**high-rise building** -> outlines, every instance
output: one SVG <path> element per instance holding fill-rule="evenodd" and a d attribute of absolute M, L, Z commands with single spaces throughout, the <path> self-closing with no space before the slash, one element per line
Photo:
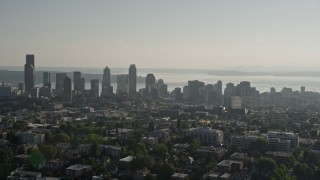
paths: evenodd
<path fill-rule="evenodd" d="M 64 87 L 64 80 L 67 76 L 67 74 L 65 73 L 56 73 L 56 90 L 59 91 L 63 91 Z"/>
<path fill-rule="evenodd" d="M 119 74 L 121 75 L 117 75 L 117 94 L 121 95 L 128 94 L 128 75 L 126 74 Z"/>
<path fill-rule="evenodd" d="M 301 86 L 300 91 L 301 94 L 304 94 L 305 92 L 305 86 Z"/>
<path fill-rule="evenodd" d="M 19 83 L 18 86 L 18 90 L 24 92 L 25 88 L 24 83 Z"/>
<path fill-rule="evenodd" d="M 26 92 L 30 92 L 35 86 L 35 66 L 34 55 L 32 55 L 28 54 L 27 56 L 26 54 L 26 63 L 24 67 L 25 79 L 25 88 Z"/>
<path fill-rule="evenodd" d="M 111 73 L 109 68 L 107 67 L 109 66 L 106 66 L 103 72 L 103 83 L 107 86 L 111 86 Z"/>
<path fill-rule="evenodd" d="M 200 89 L 204 87 L 204 83 L 197 80 L 193 80 L 195 81 L 188 81 L 189 98 L 189 101 L 192 103 L 197 103 L 201 102 L 201 99 L 202 101 L 200 94 L 201 96 Z"/>
<path fill-rule="evenodd" d="M 49 72 L 43 72 L 43 86 L 45 86 L 49 88 L 51 88 L 51 73 Z"/>
<path fill-rule="evenodd" d="M 168 87 L 165 83 L 164 85 L 164 81 L 161 79 L 159 79 L 156 85 L 158 92 L 158 97 L 162 98 L 166 98 L 168 95 L 168 91 L 167 89 Z"/>
<path fill-rule="evenodd" d="M 102 90 L 102 94 L 105 95 L 111 94 L 113 93 L 113 89 L 111 85 L 111 77 L 110 68 L 109 70 L 108 66 L 106 66 L 103 72 Z"/>
<path fill-rule="evenodd" d="M 189 99 L 189 89 L 187 85 L 183 87 L 183 99 Z"/>
<path fill-rule="evenodd" d="M 3 82 L 2 85 L 0 87 L 0 99 L 10 99 L 12 96 L 12 87 L 10 86 L 6 86 Z"/>
<path fill-rule="evenodd" d="M 77 71 L 76 70 L 73 74 L 74 87 L 74 91 L 76 91 L 80 92 L 84 90 L 83 88 L 82 90 L 81 82 L 82 84 L 81 79 L 81 72 Z"/>
<path fill-rule="evenodd" d="M 181 88 L 177 87 L 178 88 L 175 88 L 172 94 L 174 99 L 174 100 L 179 101 L 183 100 L 183 96 Z"/>
<path fill-rule="evenodd" d="M 33 88 L 30 90 L 30 95 L 31 99 L 38 99 L 39 97 L 39 90 L 41 90 L 37 87 Z"/>
<path fill-rule="evenodd" d="M 129 68 L 129 96 L 130 98 L 134 98 L 136 97 L 136 93 L 137 89 L 136 91 L 137 75 L 136 66 L 133 64 L 131 64 Z"/>
<path fill-rule="evenodd" d="M 270 90 L 270 94 L 272 94 L 272 95 L 276 93 L 276 89 L 273 87 L 271 87 Z"/>
<path fill-rule="evenodd" d="M 80 88 L 83 92 L 85 89 L 85 78 L 81 78 L 80 83 Z"/>
<path fill-rule="evenodd" d="M 146 82 L 145 86 L 146 85 L 145 87 L 147 90 L 151 87 L 149 86 L 155 85 L 156 80 L 154 74 L 150 73 L 148 74 L 147 74 L 146 78 Z"/>
<path fill-rule="evenodd" d="M 91 82 L 91 93 L 94 97 L 98 98 L 99 96 L 99 80 L 97 79 L 92 79 Z"/>
<path fill-rule="evenodd" d="M 218 94 L 222 95 L 222 81 L 221 80 L 217 81 L 217 82 L 214 86 L 215 90 L 219 93 Z"/>
<path fill-rule="evenodd" d="M 41 86 L 43 87 L 39 88 L 39 97 L 49 97 L 47 98 L 51 97 L 51 88 L 50 88 L 47 86 Z"/>
<path fill-rule="evenodd" d="M 63 95 L 64 99 L 68 101 L 72 101 L 72 83 L 71 78 L 67 77 L 66 76 L 63 80 Z"/>
<path fill-rule="evenodd" d="M 155 85 L 156 81 L 154 74 L 150 73 L 148 74 L 147 74 L 145 82 L 145 96 L 148 97 L 149 97 L 151 87 Z"/>

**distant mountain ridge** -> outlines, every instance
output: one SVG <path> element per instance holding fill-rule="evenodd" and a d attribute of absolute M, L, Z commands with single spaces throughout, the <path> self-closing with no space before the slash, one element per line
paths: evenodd
<path fill-rule="evenodd" d="M 221 71 L 217 70 L 219 71 L 211 71 L 207 73 L 210 75 L 229 76 L 271 76 L 288 77 L 320 77 L 320 71 L 300 72 L 250 72 L 233 70 L 225 71 Z"/>

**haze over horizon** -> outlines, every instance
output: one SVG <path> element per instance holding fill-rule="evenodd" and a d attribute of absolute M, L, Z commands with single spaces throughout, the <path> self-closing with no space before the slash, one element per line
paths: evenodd
<path fill-rule="evenodd" d="M 25 1 L 0 1 L 0 22 L 2 27 L 0 31 L 0 66 L 23 66 L 26 54 L 35 54 L 36 66 L 59 67 L 102 67 L 106 66 L 127 68 L 131 64 L 137 64 L 138 68 L 218 69 L 242 69 L 247 70 L 251 68 L 276 70 L 317 70 L 320 66 L 320 55 L 319 51 L 320 43 L 320 21 L 320 1 L 316 0 L 305 1 L 291 0 L 275 1 L 256 1 L 252 0 L 236 1 L 202 1 L 202 3 L 187 0 L 167 1 L 97 1 L 93 2 L 79 0 L 75 1 L 48 1 L 44 2 L 39 0 Z"/>

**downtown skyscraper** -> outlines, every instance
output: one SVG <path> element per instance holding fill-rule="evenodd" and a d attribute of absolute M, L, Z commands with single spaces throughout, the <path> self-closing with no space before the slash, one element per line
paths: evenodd
<path fill-rule="evenodd" d="M 136 66 L 133 64 L 131 64 L 129 68 L 129 89 L 128 93 L 130 98 L 135 98 L 136 96 L 136 89 L 137 77 L 137 73 Z"/>
<path fill-rule="evenodd" d="M 72 83 L 71 78 L 70 78 L 66 76 L 63 80 L 63 96 L 64 100 L 68 101 L 72 101 Z"/>
<path fill-rule="evenodd" d="M 91 95 L 96 98 L 100 97 L 99 96 L 99 80 L 97 79 L 92 79 L 91 82 Z"/>
<path fill-rule="evenodd" d="M 148 75 L 147 73 L 145 84 L 145 91 L 144 93 L 145 97 L 149 97 L 150 95 L 151 90 L 154 88 L 156 81 L 154 74 L 150 73 Z"/>
<path fill-rule="evenodd" d="M 73 78 L 74 84 L 73 83 L 74 87 L 74 91 L 83 91 L 81 84 L 82 84 L 81 79 L 81 72 L 77 71 L 76 70 L 73 74 Z"/>
<path fill-rule="evenodd" d="M 46 86 L 51 89 L 51 73 L 49 72 L 43 72 L 43 86 Z"/>
<path fill-rule="evenodd" d="M 27 56 L 26 54 L 26 63 L 24 67 L 25 83 L 25 89 L 27 93 L 31 92 L 31 91 L 35 86 L 35 66 L 34 55 L 32 55 L 28 54 Z"/>
<path fill-rule="evenodd" d="M 111 85 L 111 76 L 110 69 L 108 67 L 107 65 L 103 71 L 102 89 L 102 95 L 108 95 L 113 93 L 113 87 Z"/>

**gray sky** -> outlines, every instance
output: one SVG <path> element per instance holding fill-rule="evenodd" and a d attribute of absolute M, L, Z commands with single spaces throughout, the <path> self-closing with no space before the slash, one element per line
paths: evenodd
<path fill-rule="evenodd" d="M 157 1 L 145 0 L 115 0 L 111 1 L 103 0 L 88 1 L 76 0 L 56 0 L 52 1 L 36 0 L 21 1 L 15 0 L 0 0 L 0 66 L 22 66 L 25 62 L 25 54 L 30 53 L 35 54 L 37 66 L 65 66 L 88 67 L 102 67 L 106 65 L 113 67 L 129 67 L 129 64 L 135 63 L 137 67 L 172 68 L 198 68 L 213 69 L 230 68 L 242 66 L 263 66 L 271 68 L 278 66 L 284 68 L 304 68 L 304 70 L 320 68 L 320 1 L 312 0 L 204 0 L 200 1 L 180 0 L 161 0 Z"/>

